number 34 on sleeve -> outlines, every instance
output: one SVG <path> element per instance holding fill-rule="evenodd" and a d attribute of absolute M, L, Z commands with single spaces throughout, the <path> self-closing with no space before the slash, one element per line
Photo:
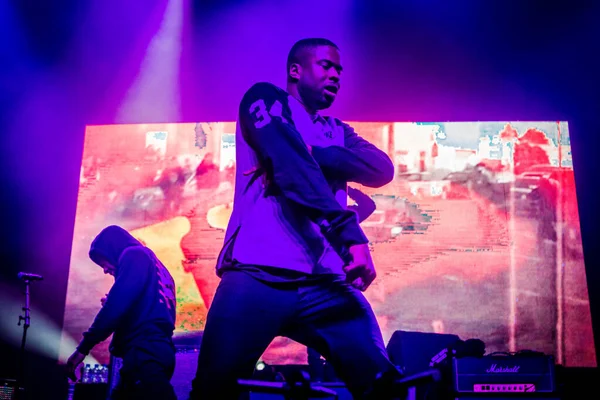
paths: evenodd
<path fill-rule="evenodd" d="M 259 129 L 267 125 L 271 122 L 271 117 L 280 117 L 283 121 L 282 114 L 282 105 L 279 101 L 275 101 L 268 111 L 265 103 L 263 99 L 259 99 L 252 104 L 249 109 L 249 113 L 253 120 L 256 128 Z"/>

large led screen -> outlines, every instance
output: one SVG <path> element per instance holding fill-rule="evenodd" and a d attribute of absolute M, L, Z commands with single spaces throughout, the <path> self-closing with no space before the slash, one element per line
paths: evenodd
<path fill-rule="evenodd" d="M 377 315 L 386 343 L 395 330 L 453 333 L 464 339 L 479 338 L 485 342 L 488 352 L 501 351 L 535 350 L 554 355 L 558 363 L 568 366 L 596 366 L 568 127 L 566 122 L 504 122 L 389 123 L 351 122 L 358 133 L 387 153 L 395 164 L 395 180 L 380 189 L 373 189 L 350 183 L 350 187 L 366 194 L 377 205 L 374 213 L 361 224 L 368 237 L 379 277 L 365 293 Z M 113 281 L 86 256 L 93 237 L 109 224 L 121 225 L 156 253 L 175 278 L 178 304 L 176 334 L 203 330 L 207 310 L 218 282 L 214 269 L 232 207 L 235 171 L 235 122 L 200 123 L 89 126 L 86 130 L 71 259 L 63 335 L 79 341 L 84 330 L 90 325 Z M 306 363 L 306 351 L 302 346 L 278 337 L 263 356 L 265 363 Z M 93 349 L 93 356 L 102 363 L 108 361 L 107 342 Z M 63 355 L 74 349 L 62 347 Z"/>

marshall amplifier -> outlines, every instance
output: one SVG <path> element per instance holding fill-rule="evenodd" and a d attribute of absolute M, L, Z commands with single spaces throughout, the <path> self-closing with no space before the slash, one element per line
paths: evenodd
<path fill-rule="evenodd" d="M 482 397 L 491 394 L 495 395 L 508 394 L 526 397 L 542 394 L 556 393 L 554 362 L 553 357 L 544 355 L 526 356 L 517 355 L 495 356 L 491 355 L 482 357 L 470 357 L 456 358 L 452 360 L 452 391 L 457 394 L 473 394 Z"/>
<path fill-rule="evenodd" d="M 523 397 L 517 394 L 493 395 L 488 394 L 486 395 L 476 395 L 467 394 L 455 397 L 452 397 L 452 400 L 489 400 L 492 398 L 495 400 L 512 400 L 516 398 Z M 539 395 L 535 396 L 535 399 L 542 400 L 563 400 L 559 397 L 550 395 L 549 393 L 545 395 Z M 525 396 L 530 398 L 532 396 Z"/>

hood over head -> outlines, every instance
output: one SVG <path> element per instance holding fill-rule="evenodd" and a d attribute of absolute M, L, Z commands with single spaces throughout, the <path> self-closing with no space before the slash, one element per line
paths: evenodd
<path fill-rule="evenodd" d="M 144 246 L 128 232 L 124 229 L 114 224 L 103 229 L 92 242 L 89 254 L 90 259 L 95 263 L 99 265 L 103 259 L 107 261 L 116 268 L 120 257 L 127 248 L 137 246 Z"/>

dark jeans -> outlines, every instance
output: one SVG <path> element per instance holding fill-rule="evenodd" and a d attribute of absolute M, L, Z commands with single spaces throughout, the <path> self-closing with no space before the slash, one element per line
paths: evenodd
<path fill-rule="evenodd" d="M 152 343 L 152 350 L 150 353 L 147 349 L 136 347 L 132 348 L 127 351 L 123 358 L 123 365 L 119 373 L 119 381 L 110 396 L 110 400 L 141 400 L 146 399 L 169 400 L 176 400 L 176 396 L 170 381 L 174 371 L 175 361 L 175 354 L 173 346 L 168 343 L 157 342 L 159 343 Z"/>
<path fill-rule="evenodd" d="M 377 374 L 394 368 L 387 355 L 381 333 L 372 310 L 362 293 L 339 279 L 327 278 L 312 284 L 272 284 L 263 282 L 242 271 L 229 271 L 224 273 L 209 311 L 201 345 L 196 376 L 192 385 L 191 399 L 218 399 L 223 400 L 238 399 L 240 391 L 236 384 L 237 379 L 250 379 L 257 361 L 267 347 L 276 336 L 285 336 L 318 351 L 332 364 L 339 378 L 343 380 L 356 399 L 361 399 L 364 392 L 370 388 Z"/>

